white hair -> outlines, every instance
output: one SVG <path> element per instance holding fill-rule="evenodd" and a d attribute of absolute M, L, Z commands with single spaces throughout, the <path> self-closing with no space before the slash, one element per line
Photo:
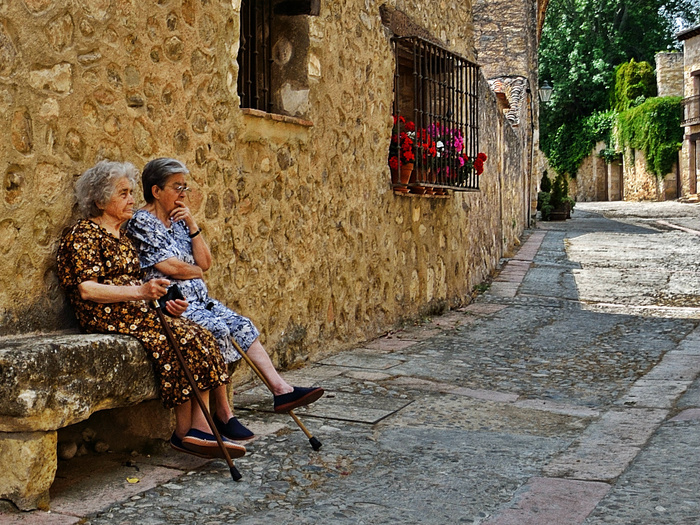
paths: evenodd
<path fill-rule="evenodd" d="M 133 188 L 137 184 L 138 171 L 133 164 L 126 162 L 119 162 L 102 160 L 82 174 L 77 180 L 75 190 L 77 201 L 82 213 L 87 217 L 97 217 L 102 215 L 102 206 L 109 202 L 115 190 L 117 181 L 123 178 L 128 179 Z"/>

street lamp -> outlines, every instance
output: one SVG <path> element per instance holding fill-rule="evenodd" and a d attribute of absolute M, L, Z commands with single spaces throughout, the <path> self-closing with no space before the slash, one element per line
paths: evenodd
<path fill-rule="evenodd" d="M 545 80 L 543 84 L 539 89 L 539 94 L 541 102 L 549 102 L 553 89 L 553 87 Z"/>

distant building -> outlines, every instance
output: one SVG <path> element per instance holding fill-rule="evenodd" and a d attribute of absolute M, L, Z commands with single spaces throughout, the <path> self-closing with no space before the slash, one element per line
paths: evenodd
<path fill-rule="evenodd" d="M 683 113 L 681 125 L 685 130 L 680 165 L 680 177 L 684 188 L 688 188 L 688 193 L 693 194 L 698 193 L 698 168 L 700 167 L 698 142 L 700 141 L 700 25 L 677 33 L 677 39 L 684 43 L 683 92 Z"/>

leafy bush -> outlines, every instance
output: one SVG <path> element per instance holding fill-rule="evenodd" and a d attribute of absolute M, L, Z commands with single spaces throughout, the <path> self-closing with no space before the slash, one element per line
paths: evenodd
<path fill-rule="evenodd" d="M 548 176 L 547 170 L 544 170 L 542 176 L 540 183 L 540 190 L 538 193 L 537 205 L 536 207 L 537 211 L 542 211 L 542 206 L 548 204 L 550 199 L 550 193 L 552 188 L 552 184 Z"/>
<path fill-rule="evenodd" d="M 554 206 L 551 205 L 551 193 L 547 192 L 540 192 L 538 195 L 538 208 L 541 212 L 542 218 L 544 220 L 549 220 L 551 213 L 554 210 Z"/>
<path fill-rule="evenodd" d="M 551 191 L 539 191 L 538 198 L 537 208 L 541 213 L 543 220 L 549 220 L 552 212 L 566 209 L 567 205 L 569 210 L 573 210 L 575 202 L 572 198 L 568 196 L 569 187 L 568 178 L 565 174 L 558 174 L 552 183 L 547 179 Z"/>
<path fill-rule="evenodd" d="M 611 91 L 610 102 L 610 107 L 617 112 L 621 112 L 640 105 L 648 98 L 657 96 L 657 89 L 655 76 L 653 67 L 647 62 L 637 62 L 632 58 L 629 62 L 623 63 L 616 67 L 614 73 L 614 87 Z"/>

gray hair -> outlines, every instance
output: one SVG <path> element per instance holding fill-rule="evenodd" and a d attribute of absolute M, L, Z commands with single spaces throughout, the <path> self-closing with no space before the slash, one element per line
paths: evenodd
<path fill-rule="evenodd" d="M 142 177 L 143 194 L 147 203 L 152 203 L 155 199 L 152 192 L 152 187 L 155 185 L 163 189 L 169 177 L 175 174 L 188 174 L 190 173 L 184 163 L 176 159 L 170 158 L 158 158 L 147 163 L 143 170 Z"/>
<path fill-rule="evenodd" d="M 87 217 L 98 217 L 104 212 L 100 207 L 105 205 L 112 197 L 118 180 L 126 177 L 134 188 L 137 182 L 138 172 L 134 165 L 128 162 L 119 162 L 102 160 L 82 174 L 76 182 L 75 191 L 78 204 L 83 214 Z"/>

